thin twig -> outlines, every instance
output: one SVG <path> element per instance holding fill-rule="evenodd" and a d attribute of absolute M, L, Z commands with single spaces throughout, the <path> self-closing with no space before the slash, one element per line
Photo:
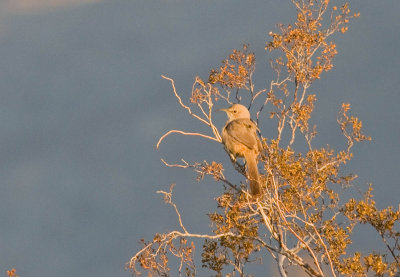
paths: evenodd
<path fill-rule="evenodd" d="M 208 139 L 218 142 L 220 142 L 217 138 L 206 135 L 199 133 L 186 132 L 178 130 L 170 130 L 161 137 L 157 143 L 156 148 L 158 149 L 160 144 L 165 137 L 166 137 L 172 133 L 178 133 L 184 135 L 195 136 L 199 136 Z"/>
<path fill-rule="evenodd" d="M 205 124 L 208 125 L 210 124 L 204 119 L 195 114 L 191 111 L 190 107 L 189 107 L 183 103 L 181 98 L 177 92 L 175 87 L 174 80 L 170 78 L 163 75 L 160 76 L 165 79 L 170 81 L 173 89 L 174 94 L 178 100 L 180 105 L 187 110 L 188 113 Z"/>

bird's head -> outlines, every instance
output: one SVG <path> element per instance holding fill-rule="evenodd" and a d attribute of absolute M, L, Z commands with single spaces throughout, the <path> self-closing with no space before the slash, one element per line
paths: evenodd
<path fill-rule="evenodd" d="M 244 105 L 238 104 L 234 104 L 228 108 L 224 109 L 219 109 L 219 111 L 223 111 L 226 112 L 227 115 L 229 120 L 233 120 L 241 118 L 245 118 L 250 119 L 250 114 L 248 110 Z"/>

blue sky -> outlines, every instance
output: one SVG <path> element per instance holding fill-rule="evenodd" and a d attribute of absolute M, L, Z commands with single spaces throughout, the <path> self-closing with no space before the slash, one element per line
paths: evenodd
<path fill-rule="evenodd" d="M 172 210 L 165 206 L 155 191 L 168 188 L 170 183 L 176 183 L 176 202 L 189 229 L 198 232 L 207 231 L 207 214 L 214 205 L 213 199 L 222 191 L 222 184 L 207 180 L 197 183 L 191 171 L 165 168 L 159 158 L 174 162 L 183 157 L 192 162 L 197 158 L 227 162 L 227 157 L 221 145 L 198 139 L 175 136 L 168 138 L 158 151 L 154 148 L 158 138 L 169 129 L 201 130 L 202 126 L 185 115 L 173 97 L 169 82 L 160 78 L 161 73 L 173 78 L 184 99 L 188 99 L 195 75 L 206 78 L 209 70 L 215 67 L 234 49 L 247 42 L 256 55 L 258 84 L 270 81 L 272 72 L 268 67 L 268 54 L 263 50 L 270 31 L 275 29 L 276 24 L 292 22 L 295 11 L 290 1 L 166 0 L 142 1 L 102 0 L 11 0 L 0 3 L 0 275 L 14 266 L 20 276 L 130 276 L 123 266 L 138 249 L 139 238 L 150 239 L 154 233 L 176 228 L 176 221 Z M 336 114 L 342 102 L 351 102 L 354 113 L 362 119 L 367 132 L 374 140 L 354 147 L 354 159 L 346 169 L 360 175 L 357 184 L 362 189 L 372 181 L 379 206 L 398 205 L 400 172 L 399 167 L 399 122 L 400 22 L 398 15 L 400 4 L 398 0 L 374 1 L 350 1 L 352 10 L 361 13 L 361 17 L 352 22 L 347 33 L 335 37 L 339 53 L 334 62 L 334 68 L 312 87 L 318 98 L 314 119 L 318 126 L 320 143 L 343 147 L 343 141 L 335 122 Z M 224 114 L 216 114 L 216 122 L 221 128 L 225 120 Z M 267 123 L 261 129 L 265 138 L 272 134 Z"/>

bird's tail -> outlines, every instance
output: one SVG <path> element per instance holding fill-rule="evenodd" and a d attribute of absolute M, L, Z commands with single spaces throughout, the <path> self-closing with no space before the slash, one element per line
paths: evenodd
<path fill-rule="evenodd" d="M 259 195 L 261 192 L 261 188 L 259 180 L 259 174 L 257 164 L 257 155 L 252 151 L 245 151 L 245 158 L 247 166 L 247 172 L 250 185 L 251 194 L 254 195 Z"/>

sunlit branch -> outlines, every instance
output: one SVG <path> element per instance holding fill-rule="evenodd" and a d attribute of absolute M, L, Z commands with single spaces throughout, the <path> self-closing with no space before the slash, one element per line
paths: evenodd
<path fill-rule="evenodd" d="M 157 146 L 157 150 L 158 149 L 161 142 L 169 135 L 173 133 L 178 133 L 183 135 L 194 136 L 199 136 L 208 139 L 218 142 L 220 142 L 217 138 L 206 135 L 200 133 L 196 133 L 186 132 L 178 130 L 170 130 L 161 137 L 157 143 L 156 148 Z"/>

